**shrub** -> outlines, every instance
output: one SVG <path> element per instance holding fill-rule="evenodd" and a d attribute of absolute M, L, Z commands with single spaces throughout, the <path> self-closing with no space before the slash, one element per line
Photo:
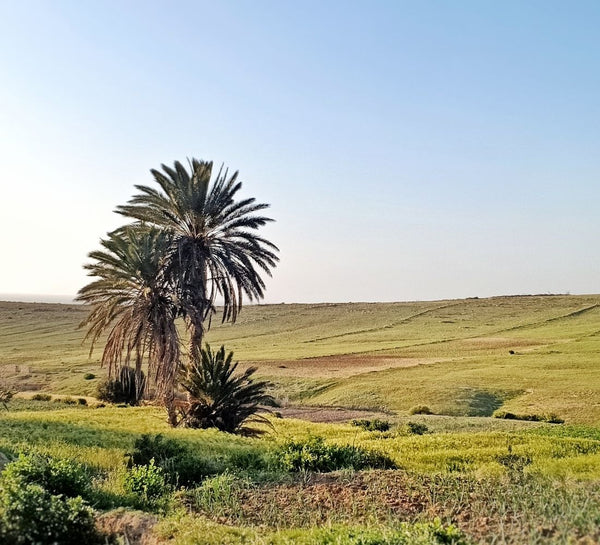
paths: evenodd
<path fill-rule="evenodd" d="M 132 466 L 125 475 L 123 484 L 125 491 L 134 495 L 134 499 L 136 506 L 142 509 L 154 509 L 159 508 L 170 488 L 166 482 L 163 469 L 155 465 L 152 459 L 148 465 Z"/>
<path fill-rule="evenodd" d="M 492 414 L 494 418 L 503 419 L 515 420 L 520 419 L 513 413 L 505 411 L 496 411 Z"/>
<path fill-rule="evenodd" d="M 495 411 L 493 415 L 494 418 L 514 420 L 528 421 L 539 422 L 546 422 L 551 423 L 560 424 L 564 423 L 564 420 L 554 413 L 550 413 L 546 415 L 532 414 L 521 414 L 521 415 L 505 411 Z"/>
<path fill-rule="evenodd" d="M 96 378 L 96 375 L 92 373 L 85 373 L 83 377 L 85 381 L 86 380 L 92 380 Z"/>
<path fill-rule="evenodd" d="M 145 387 L 145 377 L 143 371 L 141 374 L 141 379 L 138 381 L 135 369 L 124 367 L 120 371 L 118 377 L 113 379 L 108 378 L 100 382 L 97 387 L 96 397 L 100 400 L 118 404 L 122 403 L 130 405 L 138 405 L 142 398 Z"/>
<path fill-rule="evenodd" d="M 545 416 L 545 421 L 549 423 L 558 424 L 562 424 L 566 421 L 565 420 L 554 413 L 549 413 L 549 414 Z"/>
<path fill-rule="evenodd" d="M 408 422 L 406 425 L 406 429 L 408 434 L 415 435 L 422 435 L 428 432 L 428 428 L 425 424 L 413 422 Z"/>
<path fill-rule="evenodd" d="M 268 469 L 268 461 L 263 453 L 257 450 L 243 449 L 245 450 L 234 450 L 230 455 L 228 461 L 228 467 L 236 468 L 242 470 L 259 471 Z"/>
<path fill-rule="evenodd" d="M 78 398 L 77 401 L 78 404 L 81 405 L 86 406 L 87 404 L 87 400 L 84 398 Z"/>
<path fill-rule="evenodd" d="M 67 405 L 75 405 L 78 403 L 77 400 L 71 397 L 67 397 L 60 399 L 60 403 L 61 402 Z"/>
<path fill-rule="evenodd" d="M 419 406 L 414 406 L 410 408 L 409 413 L 411 415 L 420 415 L 418 414 L 427 415 L 432 415 L 434 414 L 432 410 L 427 406 L 421 405 L 417 405 Z"/>
<path fill-rule="evenodd" d="M 37 454 L 21 454 L 18 459 L 6 466 L 2 476 L 2 483 L 7 484 L 34 484 L 39 485 L 53 495 L 61 495 L 72 498 L 78 496 L 89 499 L 91 488 L 89 484 L 91 475 L 85 467 L 71 460 L 51 458 L 47 455 Z"/>
<path fill-rule="evenodd" d="M 40 454 L 22 455 L 17 460 L 7 465 L 0 478 L 0 542 L 12 545 L 47 545 L 54 544 L 74 545 L 82 543 L 98 543 L 99 539 L 96 533 L 91 509 L 86 504 L 82 496 L 90 495 L 89 476 L 84 467 L 71 461 L 54 459 Z"/>
<path fill-rule="evenodd" d="M 359 419 L 355 420 L 352 420 L 351 425 L 359 427 L 367 431 L 377 431 L 384 432 L 389 430 L 391 425 L 388 421 L 384 421 L 379 419 L 367 420 L 369 419 Z"/>
<path fill-rule="evenodd" d="M 321 437 L 313 437 L 303 441 L 292 441 L 285 444 L 274 454 L 275 465 L 287 471 L 303 471 L 326 472 L 347 468 L 358 470 L 368 468 L 396 469 L 395 463 L 388 457 L 380 453 L 349 445 L 327 445 Z"/>
<path fill-rule="evenodd" d="M 128 467 L 149 465 L 153 460 L 155 465 L 163 470 L 165 478 L 170 484 L 185 486 L 201 482 L 205 478 L 221 471 L 225 468 L 218 465 L 216 461 L 202 457 L 198 453 L 193 453 L 179 442 L 170 439 L 166 439 L 160 434 L 154 436 L 146 434 L 135 440 L 133 452 L 129 453 Z"/>
<path fill-rule="evenodd" d="M 257 435 L 261 431 L 244 426 L 249 421 L 268 423 L 268 420 L 259 414 L 265 405 L 274 406 L 275 400 L 266 393 L 269 383 L 251 378 L 257 368 L 250 367 L 241 373 L 236 373 L 238 363 L 233 363 L 233 351 L 226 355 L 224 346 L 214 353 L 208 344 L 201 351 L 200 361 L 192 362 L 184 371 L 181 384 L 190 397 L 187 406 L 181 410 L 181 420 L 185 426 L 195 428 L 215 428 L 230 433 L 239 433 L 247 435 Z"/>
<path fill-rule="evenodd" d="M 50 394 L 39 393 L 32 395 L 31 399 L 35 401 L 49 401 L 53 398 Z"/>
<path fill-rule="evenodd" d="M 52 494 L 38 484 L 4 484 L 0 489 L 0 542 L 12 545 L 57 545 L 76 545 L 101 543 L 95 529 L 92 511 L 80 497 L 70 498 Z"/>

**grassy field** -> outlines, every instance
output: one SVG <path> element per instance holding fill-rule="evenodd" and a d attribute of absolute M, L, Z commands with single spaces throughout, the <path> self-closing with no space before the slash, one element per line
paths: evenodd
<path fill-rule="evenodd" d="M 257 439 L 242 438 L 210 430 L 169 429 L 160 408 L 66 407 L 60 403 L 16 400 L 10 412 L 0 413 L 0 451 L 12 457 L 23 451 L 36 451 L 81 463 L 95 476 L 92 503 L 99 512 L 99 525 L 131 538 L 140 525 L 149 541 L 132 539 L 129 543 L 201 544 L 220 543 L 305 543 L 374 544 L 415 543 L 598 543 L 597 522 L 600 518 L 600 431 L 590 428 L 506 421 L 487 418 L 424 416 L 409 419 L 428 426 L 423 436 L 408 432 L 404 418 L 388 432 L 369 432 L 348 424 L 317 424 L 304 421 L 274 419 L 267 435 Z M 139 506 L 123 487 L 127 456 L 133 449 L 134 442 L 142 433 L 159 434 L 184 446 L 214 473 L 195 485 L 168 491 L 159 507 Z M 386 453 L 400 469 L 290 474 L 256 463 L 266 459 L 289 441 L 304 441 L 316 436 L 323 437 L 328 444 L 348 445 Z M 449 527 L 454 527 L 461 537 L 453 541 L 444 540 Z M 444 531 L 437 539 L 435 523 Z M 406 534 L 405 542 L 397 536 Z"/>
<path fill-rule="evenodd" d="M 262 305 L 245 307 L 237 324 L 220 324 L 215 320 L 207 338 L 215 347 L 223 343 L 245 364 L 257 364 L 260 375 L 274 382 L 277 397 L 284 403 L 383 410 L 405 414 L 412 406 L 427 405 L 438 414 L 488 416 L 499 409 L 526 414 L 556 413 L 570 423 L 600 423 L 600 380 L 597 368 L 600 358 L 600 296 L 530 296 L 448 301 L 379 304 Z M 88 358 L 89 346 L 82 344 L 83 332 L 76 327 L 85 315 L 85 308 L 73 305 L 0 303 L 0 365 L 3 375 L 21 389 L 80 395 L 93 394 L 97 380 L 83 380 L 85 372 L 101 376 L 98 349 Z"/>
<path fill-rule="evenodd" d="M 395 304 L 273 305 L 246 307 L 236 325 L 214 323 L 207 339 L 215 346 L 225 343 L 245 365 L 257 365 L 261 376 L 271 380 L 283 414 L 325 414 L 324 420 L 342 420 L 362 414 L 348 409 L 370 409 L 391 423 L 389 432 L 366 431 L 349 423 L 318 423 L 274 416 L 264 436 L 252 440 L 209 430 L 170 429 L 161 408 L 101 406 L 78 404 L 78 397 L 92 396 L 104 372 L 99 366 L 99 349 L 91 355 L 77 326 L 87 311 L 76 305 L 0 303 L 0 364 L 2 382 L 23 391 L 0 415 L 0 452 L 12 460 L 22 452 L 36 452 L 82 464 L 92 477 L 92 492 L 88 500 L 96 510 L 96 524 L 119 545 L 292 544 L 376 545 L 465 543 L 600 543 L 600 375 L 600 296 L 534 296 Z M 153 502 L 143 502 L 127 488 L 128 458 L 141 434 L 160 434 L 191 454 L 194 468 L 205 471 L 195 483 L 165 485 Z M 283 470 L 277 461 L 287 444 L 309 445 L 318 436 L 328 446 L 383 453 L 397 468 L 360 471 L 350 468 L 327 473 Z M 509 411 L 521 415 L 558 414 L 566 424 L 492 418 L 493 411 Z M 27 400 L 37 390 L 52 393 L 54 397 L 77 396 L 72 402 Z M 435 415 L 409 415 L 410 408 L 426 404 Z"/>

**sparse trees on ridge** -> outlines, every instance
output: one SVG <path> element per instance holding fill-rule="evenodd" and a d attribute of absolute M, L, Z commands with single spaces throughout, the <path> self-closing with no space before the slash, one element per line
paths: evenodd
<path fill-rule="evenodd" d="M 148 364 L 148 377 L 157 389 L 167 407 L 171 424 L 176 424 L 173 403 L 173 387 L 181 366 L 181 344 L 176 325 L 176 318 L 182 317 L 189 333 L 189 356 L 191 364 L 200 362 L 203 337 L 216 310 L 216 301 L 223 304 L 222 321 L 235 321 L 245 298 L 255 301 L 263 297 L 265 285 L 261 274 L 270 275 L 278 260 L 276 246 L 257 234 L 257 230 L 272 220 L 257 213 L 269 206 L 250 198 L 239 200 L 235 198 L 242 185 L 236 172 L 231 175 L 222 167 L 211 182 L 213 163 L 192 159 L 188 169 L 180 162 L 151 171 L 159 189 L 138 185 L 137 192 L 126 205 L 117 207 L 116 211 L 134 222 L 110 234 L 101 243 L 104 249 L 90 253 L 93 263 L 86 265 L 89 275 L 97 278 L 79 291 L 78 300 L 91 304 L 91 313 L 81 326 L 88 326 L 87 336 L 94 344 L 104 332 L 108 334 L 102 360 L 113 373 L 122 365 L 133 364 L 139 373 L 143 364 Z"/>

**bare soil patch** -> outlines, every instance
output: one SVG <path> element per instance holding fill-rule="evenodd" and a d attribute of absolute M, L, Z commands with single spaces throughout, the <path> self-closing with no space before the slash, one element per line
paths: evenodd
<path fill-rule="evenodd" d="M 96 518 L 96 526 L 99 532 L 107 536 L 124 538 L 126 543 L 133 545 L 157 545 L 161 542 L 153 535 L 153 529 L 157 522 L 157 517 L 140 511 L 133 512 L 120 509 L 102 514 Z"/>

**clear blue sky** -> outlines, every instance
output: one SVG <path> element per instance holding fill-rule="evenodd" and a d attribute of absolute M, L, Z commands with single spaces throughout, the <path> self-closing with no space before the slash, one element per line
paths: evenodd
<path fill-rule="evenodd" d="M 382 301 L 547 292 L 600 293 L 600 2 L 539 1 L 287 2 L 274 1 L 188 2 L 0 1 L 0 152 L 2 184 L 0 203 L 0 293 L 74 294 L 87 280 L 81 267 L 102 236 L 122 221 L 112 210 L 131 196 L 134 183 L 151 183 L 149 168 L 194 156 L 222 163 L 241 172 L 244 194 L 272 204 L 271 215 L 278 221 L 265 232 L 281 249 L 281 262 L 268 286 L 266 301 Z"/>

